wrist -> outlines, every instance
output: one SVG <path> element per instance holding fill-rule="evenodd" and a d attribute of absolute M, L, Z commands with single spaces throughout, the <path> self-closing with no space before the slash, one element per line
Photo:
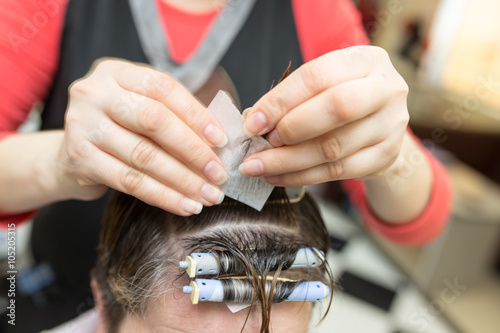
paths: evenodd
<path fill-rule="evenodd" d="M 60 151 L 64 141 L 64 130 L 58 130 L 46 133 L 47 146 L 51 149 L 46 150 L 41 158 L 37 159 L 34 164 L 35 171 L 38 175 L 40 191 L 47 194 L 49 202 L 53 202 L 72 198 L 71 192 L 66 184 L 68 183 L 66 180 L 66 174 L 61 167 L 62 163 L 60 161 Z M 40 175 L 46 175 L 43 177 Z"/>
<path fill-rule="evenodd" d="M 428 159 L 423 151 L 421 146 L 413 139 L 411 135 L 407 132 L 404 137 L 400 153 L 394 163 L 379 175 L 365 180 L 367 200 L 374 214 L 382 220 L 394 224 L 403 224 L 411 221 L 417 218 L 426 208 L 432 188 L 432 173 Z"/>
<path fill-rule="evenodd" d="M 0 166 L 0 183 L 8 185 L 0 190 L 0 211 L 11 214 L 17 214 L 36 209 L 49 203 L 63 199 L 64 196 L 54 173 L 53 166 L 64 132 L 60 131 L 48 131 L 14 135 L 2 140 L 0 147 L 0 156 L 6 160 Z"/>

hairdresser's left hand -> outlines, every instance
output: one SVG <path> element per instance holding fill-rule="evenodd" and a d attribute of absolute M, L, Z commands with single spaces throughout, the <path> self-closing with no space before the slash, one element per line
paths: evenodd
<path fill-rule="evenodd" d="M 394 163 L 399 155 L 409 118 L 406 103 L 408 86 L 393 66 L 386 52 L 380 48 L 371 46 L 360 46 L 332 52 L 303 65 L 263 97 L 246 113 L 245 130 L 252 135 L 268 135 L 268 139 L 275 148 L 249 156 L 239 170 L 245 175 L 265 177 L 266 182 L 280 186 L 299 186 L 340 179 L 361 178 L 380 175 Z"/>

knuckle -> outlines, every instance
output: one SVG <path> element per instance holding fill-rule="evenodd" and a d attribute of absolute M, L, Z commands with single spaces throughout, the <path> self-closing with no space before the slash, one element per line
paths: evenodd
<path fill-rule="evenodd" d="M 323 141 L 320 145 L 321 150 L 321 154 L 325 162 L 333 162 L 338 160 L 341 156 L 341 148 L 340 143 L 337 137 L 333 136 Z"/>
<path fill-rule="evenodd" d="M 92 63 L 91 68 L 94 71 L 105 71 L 108 69 L 113 65 L 113 61 L 108 58 L 101 58 L 97 59 Z"/>
<path fill-rule="evenodd" d="M 70 166 L 76 167 L 83 163 L 91 154 L 93 150 L 92 144 L 86 140 L 81 140 L 77 143 L 73 142 L 66 144 L 66 158 Z"/>
<path fill-rule="evenodd" d="M 384 164 L 389 164 L 396 160 L 399 155 L 400 151 L 400 146 L 396 140 L 391 140 L 394 142 L 387 142 L 384 144 L 379 144 L 377 147 L 379 155 L 387 163 Z"/>
<path fill-rule="evenodd" d="M 398 90 L 399 94 L 405 97 L 406 98 L 409 93 L 409 87 L 406 81 L 398 74 L 398 75 L 400 79 L 400 83 L 398 86 L 399 89 Z"/>
<path fill-rule="evenodd" d="M 120 184 L 124 191 L 129 194 L 137 192 L 141 186 L 144 180 L 144 176 L 136 170 L 128 166 L 124 166 L 121 172 L 120 178 Z"/>
<path fill-rule="evenodd" d="M 327 110 L 330 117 L 335 120 L 336 123 L 342 124 L 347 122 L 351 120 L 352 116 L 351 110 L 360 107 L 356 105 L 358 99 L 347 98 L 344 94 L 334 92 L 330 98 L 330 106 Z"/>
<path fill-rule="evenodd" d="M 390 58 L 388 53 L 384 48 L 377 46 L 370 46 L 370 50 L 373 56 L 379 59 L 388 59 Z"/>
<path fill-rule="evenodd" d="M 124 61 L 117 60 L 116 58 L 108 57 L 102 57 L 97 59 L 92 63 L 90 72 L 107 72 L 111 69 L 124 63 Z"/>
<path fill-rule="evenodd" d="M 89 130 L 88 130 L 86 135 L 89 140 L 96 145 L 99 146 L 106 140 L 106 136 L 105 134 L 100 128 L 96 127 Z"/>
<path fill-rule="evenodd" d="M 272 165 L 266 167 L 266 171 L 276 173 L 281 173 L 288 172 L 289 170 L 289 166 L 290 162 L 289 159 L 287 159 L 285 154 L 277 153 L 273 155 L 272 164 Z"/>
<path fill-rule="evenodd" d="M 80 159 L 80 155 L 73 145 L 67 145 L 66 151 L 65 152 L 66 158 L 68 162 L 69 165 L 76 165 L 79 163 Z"/>
<path fill-rule="evenodd" d="M 71 103 L 70 101 L 68 109 L 65 115 L 64 122 L 65 133 L 72 133 L 77 131 L 78 127 L 77 125 L 80 121 L 80 115 L 77 109 L 71 107 Z"/>
<path fill-rule="evenodd" d="M 188 166 L 197 166 L 206 164 L 207 160 L 205 150 L 203 146 L 198 144 L 196 144 L 185 150 L 190 153 L 185 155 L 185 162 L 186 162 Z"/>
<path fill-rule="evenodd" d="M 401 151 L 402 141 L 402 137 L 401 140 L 395 140 L 391 145 L 389 149 L 390 149 L 390 151 L 389 155 L 391 160 L 394 160 L 399 157 Z"/>
<path fill-rule="evenodd" d="M 146 89 L 152 97 L 158 100 L 164 100 L 170 97 L 174 89 L 176 82 L 173 78 L 165 74 L 161 73 L 157 73 L 156 75 L 148 75 L 144 83 Z"/>
<path fill-rule="evenodd" d="M 311 92 L 315 92 L 321 87 L 325 86 L 325 73 L 324 75 L 325 70 L 322 65 L 319 61 L 312 61 L 303 66 L 303 68 L 300 72 L 305 87 Z"/>
<path fill-rule="evenodd" d="M 157 147 L 151 143 L 144 139 L 141 139 L 136 145 L 132 151 L 130 158 L 131 164 L 135 168 L 139 170 L 144 170 L 151 161 L 155 159 L 157 155 Z"/>
<path fill-rule="evenodd" d="M 404 104 L 402 107 L 395 107 L 392 112 L 390 118 L 387 118 L 387 130 L 392 129 L 392 135 L 403 133 L 405 132 L 410 120 L 410 116 L 408 110 Z"/>
<path fill-rule="evenodd" d="M 76 179 L 76 182 L 80 188 L 87 188 L 93 185 L 92 182 L 85 178 L 80 178 L 80 177 Z M 85 200 L 85 197 L 80 198 L 83 200 Z"/>
<path fill-rule="evenodd" d="M 157 103 L 147 103 L 143 108 L 138 111 L 138 125 L 141 130 L 145 133 L 156 133 L 161 129 L 164 124 L 164 116 L 165 116 L 163 107 Z"/>
<path fill-rule="evenodd" d="M 337 161 L 329 163 L 326 164 L 326 167 L 327 179 L 332 180 L 338 179 L 342 179 L 344 172 L 343 164 L 341 160 L 337 160 Z"/>
<path fill-rule="evenodd" d="M 176 196 L 175 196 L 172 191 L 169 187 L 165 187 L 155 193 L 155 198 L 153 199 L 155 202 L 153 205 L 157 206 L 170 212 L 174 213 L 176 212 L 179 205 L 175 205 L 174 202 L 176 200 Z"/>
<path fill-rule="evenodd" d="M 405 108 L 405 111 L 400 113 L 400 118 L 401 126 L 405 128 L 405 130 L 407 126 L 408 126 L 410 118 L 410 116 L 407 110 Z"/>
<path fill-rule="evenodd" d="M 286 103 L 284 97 L 279 94 L 279 90 L 275 90 L 270 96 L 264 100 L 263 101 L 263 105 L 260 107 L 264 110 L 270 112 L 272 116 L 276 117 L 280 117 L 280 116 L 285 114 L 286 112 Z"/>
<path fill-rule="evenodd" d="M 285 178 L 286 186 L 300 186 L 311 185 L 318 182 L 314 179 L 311 179 L 311 176 L 304 172 L 298 172 L 293 174 L 293 176 L 288 179 L 287 178 L 285 174 Z"/>
<path fill-rule="evenodd" d="M 394 71 L 393 75 L 389 74 L 386 76 L 388 80 L 390 80 L 388 83 L 390 88 L 393 93 L 393 96 L 407 100 L 406 99 L 409 93 L 409 87 L 407 83 L 401 75 L 395 70 Z"/>
<path fill-rule="evenodd" d="M 109 94 L 109 88 L 103 85 L 103 81 L 99 78 L 91 76 L 86 76 L 72 82 L 68 89 L 68 94 L 70 102 L 74 100 L 82 100 L 89 99 L 91 104 L 99 104 L 100 101 L 104 100 L 107 94 Z"/>
<path fill-rule="evenodd" d="M 178 182 L 183 185 L 179 188 L 184 190 L 180 192 L 189 197 L 196 198 L 200 198 L 201 196 L 201 189 L 203 185 L 200 178 L 195 177 L 191 174 L 185 174 L 181 176 L 180 176 Z"/>
<path fill-rule="evenodd" d="M 201 115 L 199 113 L 199 109 L 195 103 L 194 101 L 188 103 L 182 112 L 182 115 L 183 119 L 199 119 Z"/>
<path fill-rule="evenodd" d="M 293 127 L 294 129 L 293 123 L 290 118 L 291 117 L 285 116 L 280 121 L 277 126 L 277 128 L 280 138 L 284 144 L 292 144 L 297 142 L 301 140 L 298 136 L 297 131 L 294 131 Z"/>
<path fill-rule="evenodd" d="M 91 93 L 90 89 L 90 85 L 88 81 L 88 78 L 83 78 L 75 81 L 71 84 L 68 90 L 70 100 L 81 97 L 90 95 Z"/>

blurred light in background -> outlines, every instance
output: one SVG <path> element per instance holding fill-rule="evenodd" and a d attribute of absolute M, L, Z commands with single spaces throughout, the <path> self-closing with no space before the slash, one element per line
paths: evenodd
<path fill-rule="evenodd" d="M 500 118 L 500 4 L 499 0 L 441 0 L 440 5 L 436 13 L 429 36 L 429 44 L 423 60 L 423 71 L 430 82 L 437 87 L 447 92 L 474 97 L 476 101 L 471 99 L 469 103 L 487 104 L 498 109 L 496 114 L 489 114 L 496 118 Z"/>

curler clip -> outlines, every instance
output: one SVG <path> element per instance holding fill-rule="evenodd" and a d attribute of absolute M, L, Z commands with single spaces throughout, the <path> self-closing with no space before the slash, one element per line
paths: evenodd
<path fill-rule="evenodd" d="M 305 186 L 301 186 L 299 187 L 286 187 L 285 190 L 287 195 L 289 199 L 289 202 L 293 204 L 294 203 L 300 202 L 304 196 L 306 192 L 306 190 Z"/>
<path fill-rule="evenodd" d="M 191 281 L 190 285 L 188 286 L 184 286 L 183 288 L 183 292 L 187 294 L 190 294 L 190 297 L 192 304 L 198 304 L 199 297 L 200 293 L 200 290 L 198 286 L 195 281 Z"/>
<path fill-rule="evenodd" d="M 195 273 L 196 267 L 196 263 L 191 256 L 187 256 L 185 261 L 180 261 L 179 264 L 179 268 L 187 269 L 186 270 L 186 271 L 189 277 L 193 277 L 197 274 Z"/>
<path fill-rule="evenodd" d="M 199 300 L 200 301 L 224 302 L 224 293 L 223 286 L 221 282 L 217 280 L 205 279 L 196 279 L 191 282 L 189 286 L 183 286 L 183 292 L 187 294 L 191 294 L 190 296 L 192 304 L 198 304 Z"/>
<path fill-rule="evenodd" d="M 273 204 L 283 204 L 287 202 L 288 201 L 289 203 L 294 204 L 300 202 L 305 195 L 306 191 L 306 187 L 305 186 L 301 186 L 299 187 L 286 187 L 285 190 L 288 200 L 283 199 L 273 200 L 268 201 L 268 203 Z"/>
<path fill-rule="evenodd" d="M 219 264 L 215 256 L 211 253 L 191 253 L 191 255 L 186 257 L 186 261 L 179 261 L 179 268 L 186 269 L 186 272 L 190 278 L 194 278 L 197 275 L 214 275 L 219 273 Z"/>

